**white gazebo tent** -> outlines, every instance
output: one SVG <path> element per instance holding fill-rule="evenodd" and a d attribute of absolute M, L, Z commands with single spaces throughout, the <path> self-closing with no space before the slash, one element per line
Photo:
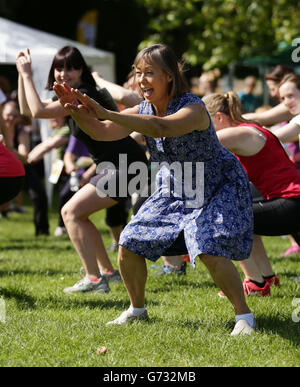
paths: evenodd
<path fill-rule="evenodd" d="M 29 47 L 31 53 L 33 73 L 36 88 L 42 99 L 49 99 L 49 93 L 45 91 L 45 87 L 50 67 L 54 56 L 59 49 L 67 45 L 71 45 L 76 47 L 80 50 L 89 66 L 95 71 L 100 72 L 104 78 L 111 81 L 115 81 L 115 58 L 113 53 L 80 44 L 80 43 L 25 26 L 0 17 L 0 64 L 10 64 L 15 65 L 16 57 L 20 51 L 24 51 Z M 48 120 L 40 120 L 41 135 L 43 140 L 49 136 Z M 49 176 L 51 165 L 51 156 L 45 158 L 46 176 Z M 47 182 L 47 191 L 50 200 L 52 196 L 52 186 Z"/>

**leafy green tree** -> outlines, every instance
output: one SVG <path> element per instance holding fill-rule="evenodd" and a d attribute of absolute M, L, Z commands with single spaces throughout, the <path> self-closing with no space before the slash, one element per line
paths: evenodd
<path fill-rule="evenodd" d="M 299 34 L 300 18 L 300 10 L 299 3 L 293 0 L 186 0 L 135 0 L 143 3 L 150 15 L 150 21 L 148 26 L 149 32 L 148 38 L 141 43 L 141 47 L 156 42 L 164 42 L 173 46 L 177 52 L 183 56 L 187 62 L 194 66 L 201 65 L 207 70 L 216 67 L 222 67 L 235 60 L 240 60 L 248 56 L 259 55 L 272 55 L 277 54 L 279 43 L 283 41 L 289 43 Z"/>

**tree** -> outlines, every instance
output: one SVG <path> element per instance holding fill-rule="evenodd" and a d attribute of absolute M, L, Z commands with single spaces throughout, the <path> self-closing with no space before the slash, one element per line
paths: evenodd
<path fill-rule="evenodd" d="M 241 60 L 248 56 L 259 55 L 277 55 L 279 43 L 283 41 L 289 43 L 299 34 L 300 10 L 298 2 L 293 0 L 187 0 L 136 0 L 143 3 L 150 15 L 150 21 L 148 26 L 149 32 L 148 38 L 141 43 L 140 48 L 151 43 L 164 42 L 173 46 L 179 55 L 183 55 L 184 59 L 193 66 L 202 65 L 207 70 L 212 68 L 225 66 L 236 60 Z"/>

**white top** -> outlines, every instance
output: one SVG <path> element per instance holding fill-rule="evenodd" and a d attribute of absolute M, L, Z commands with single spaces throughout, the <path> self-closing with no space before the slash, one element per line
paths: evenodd
<path fill-rule="evenodd" d="M 299 114 L 293 118 L 290 122 L 290 123 L 299 125 L 300 127 L 300 114 Z"/>
<path fill-rule="evenodd" d="M 0 87 L 0 105 L 6 102 L 7 99 L 5 95 L 1 89 Z"/>

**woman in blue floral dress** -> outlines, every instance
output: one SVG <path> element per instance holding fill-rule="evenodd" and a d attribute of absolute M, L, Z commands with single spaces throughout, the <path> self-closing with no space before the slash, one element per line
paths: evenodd
<path fill-rule="evenodd" d="M 128 135 L 133 131 L 145 134 L 152 162 L 160 167 L 156 177 L 156 189 L 125 229 L 120 239 L 119 264 L 122 277 L 130 298 L 131 307 L 118 318 L 107 325 L 121 325 L 136 320 L 148 320 L 148 314 L 145 308 L 145 288 L 147 277 L 147 269 L 145 258 L 155 261 L 170 251 L 174 255 L 183 253 L 186 246 L 193 266 L 198 255 L 210 272 L 217 286 L 223 290 L 234 307 L 236 316 L 236 325 L 232 335 L 253 333 L 255 326 L 254 318 L 246 303 L 240 276 L 231 260 L 240 261 L 249 258 L 253 240 L 253 220 L 252 199 L 247 176 L 243 168 L 232 154 L 220 145 L 211 120 L 201 99 L 189 93 L 177 60 L 172 50 L 164 45 L 154 45 L 140 52 L 137 57 L 134 65 L 137 83 L 144 100 L 140 105 L 118 113 L 106 110 L 87 96 L 64 85 L 56 85 L 55 90 L 62 104 L 86 133 L 96 140 L 116 140 Z"/>

